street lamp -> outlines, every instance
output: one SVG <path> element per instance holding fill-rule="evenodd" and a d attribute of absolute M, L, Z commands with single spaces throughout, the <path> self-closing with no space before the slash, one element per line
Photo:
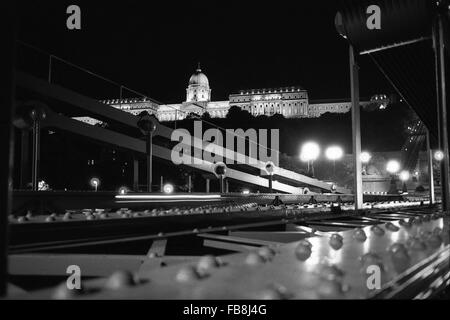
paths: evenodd
<path fill-rule="evenodd" d="M 275 166 L 273 162 L 270 161 L 266 163 L 265 169 L 269 176 L 269 192 L 272 193 L 273 191 L 272 185 L 273 183 L 273 175 Z"/>
<path fill-rule="evenodd" d="M 226 175 L 227 168 L 225 164 L 223 162 L 219 162 L 214 165 L 214 174 L 219 178 L 220 188 L 220 192 L 223 193 L 224 193 L 224 179 Z"/>
<path fill-rule="evenodd" d="M 302 146 L 300 156 L 301 161 L 309 163 L 308 164 L 308 173 L 310 170 L 310 165 L 311 163 L 312 174 L 314 177 L 314 170 L 313 163 L 318 157 L 320 153 L 320 148 L 318 144 L 314 142 L 307 142 Z"/>
<path fill-rule="evenodd" d="M 437 150 L 436 152 L 435 150 L 434 156 L 435 160 L 440 161 L 442 161 L 444 159 L 444 155 L 443 151 L 439 150 Z"/>
<path fill-rule="evenodd" d="M 129 190 L 126 186 L 123 186 L 118 189 L 118 193 L 121 195 L 127 194 Z"/>
<path fill-rule="evenodd" d="M 367 165 L 371 159 L 371 157 L 372 157 L 370 153 L 366 151 L 362 151 L 360 155 L 360 159 L 362 163 L 362 174 L 366 175 L 367 173 Z"/>
<path fill-rule="evenodd" d="M 331 146 L 326 149 L 325 154 L 328 159 L 333 161 L 333 176 L 335 176 L 335 162 L 343 157 L 343 150 L 341 147 L 337 146 Z"/>
<path fill-rule="evenodd" d="M 406 181 L 408 181 L 410 177 L 410 173 L 408 171 L 404 170 L 400 172 L 399 177 L 400 179 L 403 183 L 402 187 L 402 191 L 403 193 L 407 193 L 407 188 Z"/>
<path fill-rule="evenodd" d="M 400 163 L 396 160 L 389 160 L 386 166 L 386 170 L 390 173 L 392 174 L 396 174 L 400 169 Z"/>
<path fill-rule="evenodd" d="M 172 184 L 168 183 L 164 185 L 163 188 L 164 193 L 168 194 L 173 193 L 174 189 L 174 186 Z"/>
<path fill-rule="evenodd" d="M 146 111 L 144 111 L 139 114 L 139 120 L 137 121 L 137 125 L 140 130 L 144 135 L 146 140 L 147 170 L 147 188 L 148 192 L 152 192 L 152 172 L 153 164 L 152 166 L 153 151 L 153 147 L 152 142 L 153 138 L 153 134 L 156 130 L 156 124 L 154 118 Z"/>
<path fill-rule="evenodd" d="M 391 175 L 390 188 L 388 192 L 390 194 L 395 194 L 397 193 L 397 189 L 396 185 L 395 176 L 398 172 L 400 169 L 400 163 L 396 160 L 391 160 L 387 162 L 386 169 Z"/>
<path fill-rule="evenodd" d="M 370 161 L 371 157 L 372 157 L 370 153 L 366 151 L 362 152 L 361 152 L 360 156 L 361 162 L 366 164 Z"/>
<path fill-rule="evenodd" d="M 96 193 L 98 189 L 99 184 L 100 186 L 100 181 L 99 179 L 94 177 L 95 178 L 91 178 L 90 183 L 91 186 L 94 187 L 95 191 Z"/>

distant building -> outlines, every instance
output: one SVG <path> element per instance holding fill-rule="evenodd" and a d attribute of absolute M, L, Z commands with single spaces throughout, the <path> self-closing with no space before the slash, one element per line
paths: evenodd
<path fill-rule="evenodd" d="M 202 115 L 207 111 L 212 118 L 224 118 L 231 106 L 235 106 L 247 111 L 254 116 L 264 115 L 269 116 L 280 114 L 287 118 L 316 118 L 326 113 L 347 113 L 351 107 L 351 102 L 335 100 L 309 101 L 307 90 L 298 86 L 267 89 L 257 89 L 241 90 L 237 93 L 230 94 L 228 101 L 211 101 L 211 90 L 207 76 L 203 73 L 199 65 L 190 78 L 186 92 L 186 101 L 176 104 L 161 104 L 149 99 L 123 99 L 103 100 L 102 102 L 122 110 L 135 114 L 145 111 L 155 115 L 161 122 L 185 119 L 190 114 Z M 100 122 L 94 119 L 85 117 L 76 119 L 92 124 Z"/>
<path fill-rule="evenodd" d="M 300 87 L 285 87 L 287 88 L 264 89 L 241 90 L 238 94 L 231 94 L 229 97 L 229 102 L 230 106 L 236 106 L 251 113 L 253 116 L 264 115 L 271 116 L 275 114 L 281 114 L 287 118 L 304 117 L 309 117 L 308 99 L 308 95 L 306 90 Z"/>

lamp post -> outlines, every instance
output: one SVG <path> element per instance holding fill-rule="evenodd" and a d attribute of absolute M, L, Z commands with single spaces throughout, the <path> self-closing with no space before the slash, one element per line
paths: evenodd
<path fill-rule="evenodd" d="M 167 194 L 173 193 L 174 189 L 174 186 L 172 184 L 168 183 L 164 185 L 163 188 L 163 192 Z"/>
<path fill-rule="evenodd" d="M 314 171 L 314 162 L 318 157 L 320 153 L 320 148 L 318 144 L 314 142 L 307 142 L 302 146 L 300 156 L 301 161 L 306 162 L 307 162 L 308 166 L 308 174 L 310 171 L 310 167 L 311 169 L 313 178 L 315 176 Z"/>
<path fill-rule="evenodd" d="M 388 192 L 390 194 L 397 194 L 396 179 L 396 175 L 400 169 L 400 163 L 396 160 L 391 160 L 387 162 L 386 169 L 391 175 L 390 188 Z"/>
<path fill-rule="evenodd" d="M 434 159 L 438 162 L 441 163 L 444 158 L 445 155 L 444 155 L 443 151 L 439 150 L 436 150 L 433 155 Z M 442 189 L 442 167 L 443 166 L 439 165 L 440 175 L 440 183 Z"/>
<path fill-rule="evenodd" d="M 222 162 L 219 162 L 214 165 L 214 174 L 219 178 L 220 188 L 220 192 L 223 193 L 224 193 L 224 180 L 226 173 L 226 169 L 227 169 L 226 165 Z"/>
<path fill-rule="evenodd" d="M 362 168 L 362 174 L 366 175 L 367 173 L 367 165 L 370 161 L 372 156 L 371 155 L 369 152 L 365 151 L 363 152 L 361 152 L 360 159 L 363 165 Z"/>
<path fill-rule="evenodd" d="M 269 161 L 266 165 L 265 168 L 269 176 L 269 192 L 272 193 L 273 191 L 273 186 L 272 188 L 273 182 L 273 178 L 274 168 L 275 166 L 273 162 Z"/>
<path fill-rule="evenodd" d="M 335 162 L 343 157 L 343 150 L 341 147 L 337 146 L 331 146 L 327 148 L 325 152 L 326 157 L 330 160 L 333 161 L 333 178 L 335 175 Z"/>
<path fill-rule="evenodd" d="M 98 188 L 100 184 L 100 180 L 97 178 L 91 178 L 90 183 L 90 184 L 94 189 L 96 193 L 98 190 Z"/>
<path fill-rule="evenodd" d="M 435 160 L 440 162 L 441 161 L 444 159 L 444 153 L 440 150 L 438 150 L 434 152 L 434 158 Z"/>
<path fill-rule="evenodd" d="M 121 195 L 124 195 L 128 193 L 129 191 L 129 190 L 126 186 L 122 186 L 118 189 L 118 193 Z"/>
<path fill-rule="evenodd" d="M 147 165 L 147 188 L 148 192 L 152 192 L 152 136 L 156 129 L 156 125 L 154 120 L 147 111 L 143 111 L 139 116 L 139 121 L 138 119 L 137 125 L 146 138 L 146 143 Z"/>
<path fill-rule="evenodd" d="M 404 170 L 400 172 L 399 177 L 402 182 L 403 182 L 402 187 L 402 191 L 403 193 L 407 193 L 407 187 L 406 183 L 409 179 L 410 177 L 410 173 L 408 171 Z"/>

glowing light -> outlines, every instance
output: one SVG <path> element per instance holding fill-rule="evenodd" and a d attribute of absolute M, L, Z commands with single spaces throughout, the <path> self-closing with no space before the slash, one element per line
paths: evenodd
<path fill-rule="evenodd" d="M 48 184 L 43 180 L 42 180 L 38 182 L 38 190 L 41 191 L 45 191 L 50 189 Z"/>
<path fill-rule="evenodd" d="M 399 175 L 400 180 L 405 181 L 409 180 L 410 176 L 410 173 L 408 171 L 404 170 L 405 171 L 401 171 Z"/>
<path fill-rule="evenodd" d="M 165 184 L 163 187 L 163 189 L 164 193 L 168 194 L 173 193 L 174 189 L 174 186 L 173 185 L 168 183 L 169 184 Z"/>
<path fill-rule="evenodd" d="M 337 146 L 331 146 L 327 148 L 325 152 L 326 157 L 330 160 L 337 160 L 343 157 L 343 150 L 341 147 Z"/>
<path fill-rule="evenodd" d="M 320 153 L 320 148 L 318 144 L 314 142 L 307 142 L 302 146 L 301 151 L 300 157 L 301 161 L 307 162 L 308 161 L 313 161 L 317 159 Z"/>
<path fill-rule="evenodd" d="M 242 189 L 242 194 L 246 194 L 244 195 L 250 194 L 250 190 L 246 189 L 244 189 L 243 191 Z"/>
<path fill-rule="evenodd" d="M 132 195 L 116 195 L 115 197 L 118 203 L 142 203 L 146 202 L 151 203 L 158 203 L 163 201 L 166 202 L 189 202 L 202 200 L 203 201 L 216 201 L 221 199 L 221 195 L 175 195 L 167 194 L 165 195 L 161 194 L 157 195 L 145 194 L 141 194 L 137 195 L 136 194 Z"/>
<path fill-rule="evenodd" d="M 94 177 L 95 178 L 91 178 L 90 180 L 90 184 L 93 188 L 94 186 L 95 191 L 99 190 L 98 189 L 99 184 L 100 186 L 100 181 L 99 179 Z"/>
<path fill-rule="evenodd" d="M 400 169 L 400 163 L 396 160 L 391 160 L 387 162 L 386 169 L 389 173 L 393 174 L 397 173 Z"/>
<path fill-rule="evenodd" d="M 434 154 L 434 156 L 435 160 L 440 161 L 442 161 L 444 158 L 444 154 L 441 150 L 437 150 Z"/>
<path fill-rule="evenodd" d="M 361 152 L 360 157 L 360 158 L 363 163 L 367 163 L 369 162 L 371 158 L 371 154 L 370 153 L 365 151 L 366 152 Z"/>
<path fill-rule="evenodd" d="M 122 195 L 126 194 L 130 191 L 129 190 L 126 186 L 123 186 L 119 188 L 118 193 Z"/>

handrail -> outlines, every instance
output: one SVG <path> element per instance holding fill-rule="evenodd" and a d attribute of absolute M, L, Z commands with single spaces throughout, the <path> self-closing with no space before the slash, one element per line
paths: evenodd
<path fill-rule="evenodd" d="M 119 105 L 122 106 L 122 95 L 123 89 L 127 90 L 140 96 L 154 103 L 160 105 L 164 104 L 160 102 L 128 87 L 109 79 L 89 70 L 66 60 L 48 52 L 35 46 L 20 40 L 15 40 L 20 44 L 24 46 L 32 49 L 42 54 L 49 56 L 48 81 L 50 83 L 52 83 L 52 59 L 54 59 L 64 63 L 70 66 L 107 82 L 116 86 L 120 87 L 119 98 Z M 250 140 L 249 137 L 237 135 L 234 131 L 233 134 L 236 137 L 243 138 L 250 143 L 253 143 L 258 146 L 266 150 L 270 150 L 272 152 L 279 152 L 279 151 L 260 144 L 256 141 Z M 224 132 L 226 131 L 226 129 L 218 125 L 201 118 L 198 114 L 194 114 L 195 118 L 200 121 Z M 180 113 L 188 114 L 188 112 L 183 110 L 179 110 L 171 106 L 166 105 Z"/>
<path fill-rule="evenodd" d="M 52 83 L 52 63 L 53 59 L 57 60 L 69 66 L 77 69 L 102 80 L 114 85 L 118 87 L 122 90 L 125 89 L 128 91 L 138 95 L 151 101 L 157 104 L 162 104 L 162 103 L 144 94 L 112 80 L 98 74 L 85 68 L 64 59 L 48 52 L 30 44 L 20 40 L 15 40 L 20 44 L 24 46 L 32 49 L 36 51 L 49 57 L 48 80 L 49 83 Z"/>

